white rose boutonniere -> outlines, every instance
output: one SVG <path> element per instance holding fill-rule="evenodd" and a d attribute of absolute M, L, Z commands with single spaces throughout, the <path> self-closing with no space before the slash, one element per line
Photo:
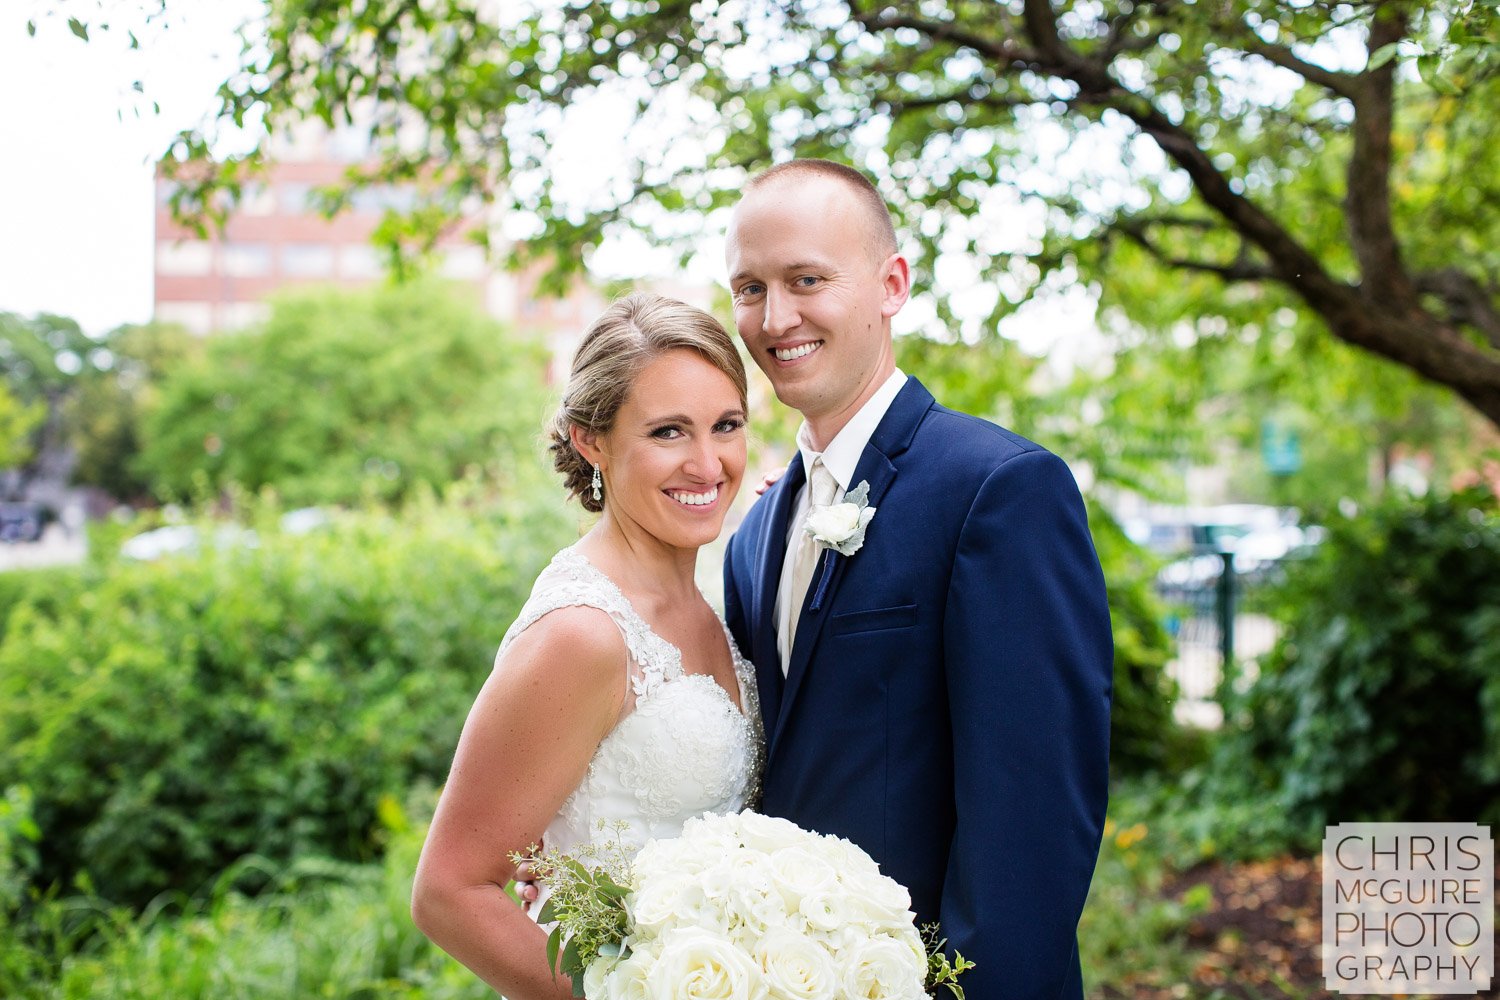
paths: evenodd
<path fill-rule="evenodd" d="M 842 502 L 824 506 L 813 506 L 805 521 L 804 530 L 821 547 L 833 550 L 841 555 L 852 556 L 863 546 L 866 530 L 877 510 L 868 504 L 869 482 L 861 481 L 856 487 L 846 493 Z"/>

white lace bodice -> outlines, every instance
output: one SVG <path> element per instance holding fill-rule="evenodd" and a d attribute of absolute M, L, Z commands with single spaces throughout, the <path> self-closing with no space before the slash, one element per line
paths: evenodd
<path fill-rule="evenodd" d="M 617 837 L 636 849 L 652 838 L 677 836 L 686 820 L 701 813 L 739 811 L 754 800 L 764 756 L 764 737 L 752 667 L 739 653 L 726 627 L 724 631 L 734 660 L 740 705 L 709 675 L 684 674 L 680 650 L 653 632 L 614 583 L 572 546 L 559 552 L 538 578 L 529 599 L 501 642 L 497 661 L 515 637 L 546 614 L 563 607 L 586 606 L 605 611 L 622 632 L 630 659 L 624 668 L 633 697 L 627 699 L 627 711 L 598 746 L 586 774 L 543 833 L 546 848 L 567 851 L 598 836 Z"/>

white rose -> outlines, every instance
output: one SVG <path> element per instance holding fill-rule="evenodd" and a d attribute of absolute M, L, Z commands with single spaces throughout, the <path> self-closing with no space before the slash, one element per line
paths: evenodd
<path fill-rule="evenodd" d="M 626 908 L 637 932 L 651 935 L 658 934 L 668 927 L 696 924 L 710 908 L 701 886 L 692 875 L 675 873 L 669 876 L 656 878 L 644 882 L 626 898 Z"/>
<path fill-rule="evenodd" d="M 835 544 L 842 542 L 853 536 L 860 526 L 861 516 L 861 508 L 852 503 L 840 503 L 825 507 L 812 509 L 806 519 L 806 531 L 818 539 Z"/>
<path fill-rule="evenodd" d="M 773 884 L 774 876 L 769 857 L 758 850 L 737 847 L 722 853 L 714 864 L 704 869 L 698 878 L 708 896 L 723 896 L 731 889 L 737 886 L 753 887 L 769 892 Z"/>
<path fill-rule="evenodd" d="M 838 972 L 827 950 L 809 939 L 786 931 L 773 931 L 760 938 L 754 953 L 772 997 L 787 1000 L 832 1000 L 836 995 L 840 984 Z"/>
<path fill-rule="evenodd" d="M 606 979 L 603 993 L 597 996 L 586 991 L 587 1000 L 652 1000 L 648 988 L 648 975 L 656 960 L 655 951 L 641 949 L 634 950 L 628 958 L 614 967 Z"/>
<path fill-rule="evenodd" d="M 661 952 L 647 976 L 647 989 L 650 1000 L 764 1000 L 766 988 L 759 968 L 746 953 L 722 937 L 697 928 L 683 928 L 669 931 L 660 940 Z"/>
<path fill-rule="evenodd" d="M 739 840 L 748 849 L 768 854 L 786 846 L 815 842 L 820 838 L 803 830 L 788 820 L 752 812 L 747 810 L 733 817 Z"/>
<path fill-rule="evenodd" d="M 796 910 L 802 898 L 808 894 L 833 890 L 838 882 L 838 874 L 833 866 L 806 847 L 795 846 L 776 851 L 770 858 L 770 867 L 775 886 L 781 892 L 789 907 Z"/>
<path fill-rule="evenodd" d="M 711 855 L 735 849 L 739 846 L 738 818 L 735 814 L 722 815 L 710 813 L 689 819 L 678 839 L 681 843 L 693 845 L 694 849 Z"/>
<path fill-rule="evenodd" d="M 860 901 L 871 916 L 886 922 L 904 923 L 908 921 L 911 902 L 909 891 L 889 876 L 864 872 L 841 871 L 839 880 L 845 891 Z"/>
<path fill-rule="evenodd" d="M 754 936 L 772 929 L 789 927 L 789 908 L 781 893 L 764 886 L 737 885 L 732 887 L 724 901 L 724 907 L 729 926 L 748 931 Z"/>
<path fill-rule="evenodd" d="M 583 981 L 584 996 L 590 1000 L 604 1000 L 606 993 L 606 978 L 619 963 L 617 959 L 600 957 L 587 965 L 584 972 Z"/>
<path fill-rule="evenodd" d="M 879 866 L 865 851 L 850 841 L 832 836 L 820 837 L 816 853 L 835 868 L 843 878 L 853 875 L 879 876 Z"/>
<path fill-rule="evenodd" d="M 661 840 L 651 840 L 638 852 L 632 864 L 633 871 L 638 881 L 648 881 L 679 874 L 694 874 L 716 861 L 720 852 L 709 845 L 705 845 L 684 837 Z"/>
<path fill-rule="evenodd" d="M 842 927 L 865 923 L 863 914 L 852 899 L 841 890 L 810 892 L 801 898 L 797 911 L 805 918 L 809 928 L 819 931 L 835 931 Z"/>
<path fill-rule="evenodd" d="M 840 958 L 844 969 L 842 994 L 850 1000 L 907 1000 L 925 995 L 926 965 L 925 953 L 918 955 L 906 943 L 882 936 L 853 948 Z"/>

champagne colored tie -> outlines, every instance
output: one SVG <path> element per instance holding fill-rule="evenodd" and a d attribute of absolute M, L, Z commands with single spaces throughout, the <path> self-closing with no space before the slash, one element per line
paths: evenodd
<path fill-rule="evenodd" d="M 794 644 L 800 615 L 815 566 L 817 565 L 820 549 L 814 538 L 803 530 L 799 534 L 797 554 L 793 572 L 787 648 L 789 652 Z M 838 484 L 831 472 L 826 469 L 820 458 L 814 461 L 810 477 L 809 487 L 811 503 L 809 513 L 813 507 L 827 506 L 833 503 Z M 783 671 L 787 670 L 789 665 L 783 662 Z"/>

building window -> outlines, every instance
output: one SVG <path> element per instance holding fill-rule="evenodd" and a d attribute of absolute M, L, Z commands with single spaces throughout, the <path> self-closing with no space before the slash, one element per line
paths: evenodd
<path fill-rule="evenodd" d="M 235 277 L 257 277 L 267 275 L 271 268 L 271 253 L 268 245 L 248 243 L 233 243 L 224 245 L 222 267 L 225 274 Z"/>
<path fill-rule="evenodd" d="M 240 200 L 239 211 L 248 216 L 265 216 L 274 214 L 276 207 L 274 191 L 262 183 L 252 183 L 245 186 Z"/>
<path fill-rule="evenodd" d="M 309 184 L 297 182 L 282 182 L 277 187 L 278 208 L 282 214 L 295 215 L 300 215 L 313 210 L 309 199 L 311 188 Z"/>
<path fill-rule="evenodd" d="M 266 320 L 271 310 L 267 304 L 260 302 L 236 302 L 227 304 L 222 308 L 222 328 L 227 329 L 239 329 L 255 325 Z"/>
<path fill-rule="evenodd" d="M 333 272 L 334 264 L 333 247 L 321 244 L 286 244 L 281 247 L 281 268 L 283 275 L 290 277 L 314 278 L 330 276 Z"/>
<path fill-rule="evenodd" d="M 481 278 L 485 271 L 485 256 L 482 248 L 476 246 L 451 248 L 447 251 L 440 272 L 446 277 L 457 280 L 475 280 Z"/>
<path fill-rule="evenodd" d="M 155 320 L 164 323 L 177 324 L 196 334 L 205 334 L 213 331 L 213 306 L 207 302 L 181 301 L 179 302 L 158 302 L 155 311 Z"/>
<path fill-rule="evenodd" d="M 211 243 L 201 240 L 184 240 L 158 243 L 156 253 L 156 273 L 166 276 L 199 276 L 211 273 L 213 265 L 213 249 Z"/>
<path fill-rule="evenodd" d="M 385 271 L 378 254 L 374 248 L 366 245 L 351 245 L 340 248 L 339 255 L 338 272 L 341 277 L 355 279 L 370 279 L 380 277 Z"/>

